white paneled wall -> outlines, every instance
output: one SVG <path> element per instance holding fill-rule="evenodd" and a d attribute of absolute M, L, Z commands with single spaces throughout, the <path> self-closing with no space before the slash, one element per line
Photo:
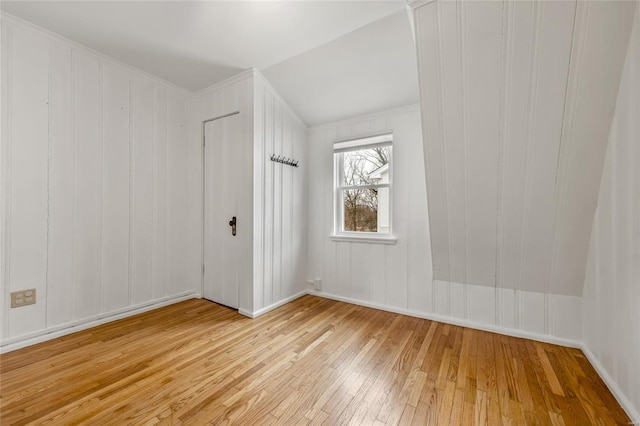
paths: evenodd
<path fill-rule="evenodd" d="M 189 154 L 189 164 L 200 178 L 193 181 L 196 191 L 197 214 L 198 234 L 201 242 L 197 256 L 201 269 L 203 260 L 202 243 L 202 204 L 203 200 L 202 175 L 203 157 L 201 125 L 203 121 L 218 117 L 238 111 L 239 115 L 241 134 L 236 135 L 234 143 L 241 147 L 244 157 L 241 163 L 234 166 L 247 171 L 243 175 L 243 181 L 235 182 L 235 186 L 238 196 L 237 221 L 243 232 L 238 232 L 239 244 L 241 255 L 239 269 L 239 310 L 253 312 L 253 240 L 254 236 L 253 225 L 253 193 L 254 177 L 253 164 L 254 160 L 253 143 L 253 80 L 251 72 L 246 72 L 221 83 L 208 88 L 196 94 L 194 101 L 195 115 L 195 122 L 191 124 L 197 130 L 192 137 L 190 142 L 193 147 Z M 218 161 L 229 161 L 221 157 L 210 161 L 211 165 Z"/>
<path fill-rule="evenodd" d="M 260 73 L 254 70 L 254 172 L 257 176 L 254 180 L 254 266 L 253 315 L 258 315 L 281 304 L 305 290 L 305 269 L 307 241 L 306 177 L 310 171 L 310 165 L 307 161 L 307 130 L 304 124 Z M 299 161 L 299 168 L 270 161 L 272 153 Z"/>
<path fill-rule="evenodd" d="M 414 106 L 402 109 L 332 124 L 311 128 L 309 135 L 309 224 L 308 277 L 322 279 L 322 293 L 363 301 L 387 307 L 429 312 L 432 308 L 432 284 L 427 211 L 427 198 L 424 176 L 424 168 L 421 163 L 422 153 L 419 107 Z M 393 229 L 398 241 L 395 245 L 387 245 L 352 242 L 337 242 L 329 239 L 334 227 L 333 220 L 333 142 L 339 139 L 368 135 L 392 130 L 394 134 L 393 157 Z"/>
<path fill-rule="evenodd" d="M 585 351 L 634 421 L 640 422 L 640 332 L 638 328 L 640 321 L 640 108 L 640 8 L 635 14 L 635 24 L 619 92 L 614 120 L 609 138 L 609 144 L 593 227 L 583 298 L 584 302 L 584 333 Z"/>
<path fill-rule="evenodd" d="M 308 279 L 322 279 L 322 290 L 317 294 L 375 307 L 510 334 L 567 344 L 575 346 L 581 339 L 581 298 L 577 296 L 566 296 L 445 281 L 432 279 L 431 256 L 427 210 L 427 196 L 423 163 L 419 108 L 415 106 L 317 127 L 310 129 L 309 142 L 310 173 L 309 178 L 309 222 Z M 333 141 L 343 138 L 382 132 L 394 131 L 394 162 L 393 225 L 397 238 L 396 245 L 350 242 L 337 242 L 329 239 L 333 229 Z"/>
<path fill-rule="evenodd" d="M 569 72 L 569 79 L 563 124 L 563 132 L 558 161 L 558 183 L 556 187 L 556 206 L 554 219 L 552 264 L 549 286 L 550 290 L 563 294 L 580 294 L 583 286 L 593 219 L 597 203 L 599 185 L 605 160 L 606 150 L 626 55 L 638 2 L 615 1 L 611 2 L 588 1 L 578 3 L 576 10 L 576 26 L 572 49 L 573 54 Z"/>
<path fill-rule="evenodd" d="M 188 93 L 18 20 L 2 16 L 2 200 L 4 204 L 2 274 L 2 345 L 6 348 L 47 333 L 58 333 L 143 308 L 194 295 L 198 289 L 198 271 L 186 264 L 193 237 L 188 232 Z M 37 304 L 9 310 L 9 292 L 36 287 Z"/>
<path fill-rule="evenodd" d="M 238 211 L 238 222 L 250 227 L 237 236 L 245 238 L 241 243 L 243 255 L 239 293 L 239 312 L 249 316 L 256 316 L 284 303 L 304 291 L 306 248 L 306 163 L 306 126 L 287 105 L 258 71 L 253 69 L 197 93 L 195 97 L 196 119 L 192 125 L 198 129 L 202 121 L 239 110 L 245 131 L 236 142 L 243 145 L 246 158 L 241 167 L 245 167 L 247 180 L 237 183 L 237 190 L 242 194 L 241 207 Z M 202 169 L 202 150 L 194 147 L 202 141 L 197 135 L 189 162 L 198 175 Z M 296 168 L 269 161 L 273 153 L 300 160 L 300 167 Z M 196 193 L 201 193 L 202 182 L 195 181 Z M 200 212 L 202 200 L 198 202 Z M 201 214 L 197 222 L 201 225 Z M 197 258 L 202 259 L 201 251 Z"/>
<path fill-rule="evenodd" d="M 512 289 L 520 291 L 581 296 L 591 218 L 594 212 L 605 147 L 636 2 L 456 1 L 416 2 L 415 17 L 427 181 L 435 279 Z"/>

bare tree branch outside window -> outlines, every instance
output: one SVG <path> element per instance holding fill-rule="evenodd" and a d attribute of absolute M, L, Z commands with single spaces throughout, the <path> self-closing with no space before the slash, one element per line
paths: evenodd
<path fill-rule="evenodd" d="M 378 205 L 378 189 L 374 188 L 358 188 L 343 190 L 344 210 L 344 230 L 351 231 L 377 232 Z M 344 152 L 344 186 L 356 186 L 377 184 L 374 173 L 389 162 L 389 147 L 377 147 L 348 152 Z"/>

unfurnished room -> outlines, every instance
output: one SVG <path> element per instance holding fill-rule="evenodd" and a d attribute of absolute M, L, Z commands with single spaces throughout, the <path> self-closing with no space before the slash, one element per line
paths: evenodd
<path fill-rule="evenodd" d="M 640 2 L 636 0 L 510 0 L 56 1 L 0 1 L 0 425 L 106 425 L 640 425 Z"/>

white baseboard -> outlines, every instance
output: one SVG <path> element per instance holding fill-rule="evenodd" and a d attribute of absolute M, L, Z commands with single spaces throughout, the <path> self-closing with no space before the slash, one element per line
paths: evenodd
<path fill-rule="evenodd" d="M 307 294 L 307 291 L 302 291 L 286 298 L 271 304 L 265 307 L 253 312 L 243 309 L 238 310 L 239 313 L 250 318 L 256 318 L 279 307 L 284 305 Z"/>
<path fill-rule="evenodd" d="M 405 309 L 391 307 L 332 294 L 310 290 L 306 290 L 295 294 L 256 311 L 252 312 L 240 308 L 239 313 L 251 318 L 256 318 L 307 294 L 348 303 L 405 315 L 461 326 L 495 333 L 581 349 L 614 396 L 635 424 L 640 424 L 640 414 L 602 365 L 595 355 L 584 343 L 552 336 L 484 324 L 456 318 Z M 82 320 L 27 335 L 5 340 L 0 343 L 0 353 L 5 353 L 110 322 L 190 299 L 202 297 L 197 292 L 187 292 L 178 295 L 170 296 L 150 302 L 95 316 Z"/>
<path fill-rule="evenodd" d="M 152 301 L 97 315 L 80 320 L 25 335 L 3 340 L 0 344 L 0 353 L 4 353 L 19 349 L 49 340 L 70 334 L 93 327 L 148 311 L 161 307 L 199 297 L 196 292 L 191 291 L 175 295 L 169 296 Z"/>
<path fill-rule="evenodd" d="M 327 293 L 309 290 L 308 294 L 344 302 L 401 314 L 431 320 L 475 329 L 492 332 L 505 335 L 533 340 L 575 348 L 582 348 L 582 343 L 574 340 L 520 330 L 507 328 L 489 324 L 485 324 L 458 318 L 412 310 L 392 307 L 350 298 Z"/>
<path fill-rule="evenodd" d="M 640 413 L 637 408 L 633 406 L 632 402 L 626 397 L 615 381 L 606 370 L 595 355 L 586 344 L 582 344 L 581 348 L 586 357 L 605 383 L 611 392 L 620 404 L 635 425 L 640 425 Z"/>

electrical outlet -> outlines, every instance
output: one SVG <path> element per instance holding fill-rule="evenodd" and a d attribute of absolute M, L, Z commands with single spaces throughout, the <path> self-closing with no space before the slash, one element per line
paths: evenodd
<path fill-rule="evenodd" d="M 313 279 L 307 279 L 306 281 L 307 285 L 312 287 L 314 290 L 319 291 L 321 290 L 321 280 L 320 278 L 317 278 Z"/>
<path fill-rule="evenodd" d="M 36 289 L 28 289 L 19 291 L 11 292 L 11 308 L 15 308 L 33 304 L 37 303 L 36 302 Z"/>

